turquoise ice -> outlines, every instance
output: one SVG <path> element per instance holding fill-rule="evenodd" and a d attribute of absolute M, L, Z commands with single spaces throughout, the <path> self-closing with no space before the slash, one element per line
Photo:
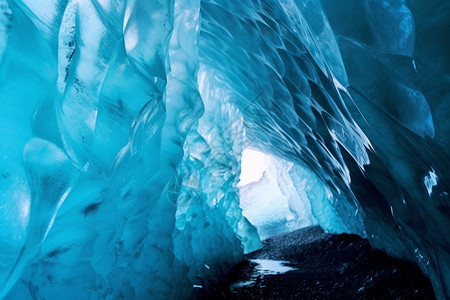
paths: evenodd
<path fill-rule="evenodd" d="M 160 299 L 189 297 L 194 289 L 216 282 L 248 253 L 261 247 L 261 239 L 282 229 L 319 223 L 328 232 L 352 232 L 367 238 L 373 245 L 394 255 L 415 261 L 430 278 L 438 298 L 450 297 L 450 209 L 449 204 L 450 146 L 450 3 L 437 0 L 278 0 L 236 1 L 214 0 L 0 0 L 0 299 Z M 282 204 L 264 202 L 264 210 L 277 212 L 267 218 L 246 218 L 239 180 L 244 149 L 257 149 L 283 162 L 274 165 L 280 190 L 286 198 Z M 268 223 L 278 226 L 272 232 Z"/>

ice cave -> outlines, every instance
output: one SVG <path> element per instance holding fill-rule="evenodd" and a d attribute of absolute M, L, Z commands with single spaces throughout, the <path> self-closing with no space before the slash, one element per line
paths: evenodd
<path fill-rule="evenodd" d="M 450 1 L 441 0 L 0 0 L 0 299 L 195 299 L 195 289 L 216 285 L 248 254 L 260 249 L 267 238 L 316 224 L 329 234 L 356 234 L 391 256 L 413 262 L 431 282 L 436 299 L 450 299 Z"/>

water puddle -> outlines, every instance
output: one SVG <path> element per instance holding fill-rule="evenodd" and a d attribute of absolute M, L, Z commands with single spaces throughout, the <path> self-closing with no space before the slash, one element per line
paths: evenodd
<path fill-rule="evenodd" d="M 231 291 L 234 291 L 236 289 L 242 288 L 242 287 L 250 285 L 256 282 L 257 281 L 253 279 L 251 280 L 245 281 L 241 281 L 231 284 L 230 287 Z"/>
<path fill-rule="evenodd" d="M 229 286 L 232 291 L 255 283 L 257 278 L 261 275 L 270 275 L 283 274 L 290 271 L 299 270 L 295 268 L 284 265 L 290 263 L 287 261 L 281 261 L 266 259 L 251 259 L 250 261 L 258 265 L 254 269 L 252 276 L 251 274 L 250 280 L 236 282 Z"/>
<path fill-rule="evenodd" d="M 290 263 L 287 261 L 280 261 L 265 259 L 252 259 L 251 262 L 258 264 L 259 265 L 255 268 L 257 272 L 263 275 L 269 275 L 282 274 L 291 271 L 298 270 L 295 268 L 284 265 Z"/>

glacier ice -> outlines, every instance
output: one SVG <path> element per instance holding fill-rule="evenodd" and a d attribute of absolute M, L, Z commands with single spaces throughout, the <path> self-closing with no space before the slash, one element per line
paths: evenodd
<path fill-rule="evenodd" d="M 44 0 L 0 0 L 0 227 L 0 298 L 12 299 L 107 298 L 178 298 L 191 296 L 194 288 L 215 283 L 249 252 L 261 248 L 260 235 L 241 209 L 239 183 L 243 150 L 250 146 L 276 157 L 280 191 L 290 195 L 287 203 L 268 207 L 295 217 L 295 222 L 316 222 L 329 232 L 355 232 L 391 254 L 415 261 L 431 279 L 438 298 L 450 297 L 450 217 L 449 210 L 450 81 L 450 3 L 439 0 L 282 0 L 234 1 L 212 0 Z M 277 217 L 277 230 L 289 223 Z"/>

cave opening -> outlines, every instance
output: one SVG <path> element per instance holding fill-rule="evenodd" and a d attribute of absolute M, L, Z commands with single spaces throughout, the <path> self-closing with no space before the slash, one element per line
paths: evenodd
<path fill-rule="evenodd" d="M 263 240 L 269 237 L 286 233 L 309 226 L 316 225 L 317 222 L 312 214 L 309 200 L 303 189 L 297 190 L 299 183 L 294 183 L 290 173 L 291 169 L 294 167 L 294 163 L 285 160 L 248 147 L 242 151 L 240 180 L 238 184 L 239 191 L 240 205 L 243 211 L 243 215 L 257 228 L 260 238 Z M 300 178 L 306 184 L 306 178 Z"/>

